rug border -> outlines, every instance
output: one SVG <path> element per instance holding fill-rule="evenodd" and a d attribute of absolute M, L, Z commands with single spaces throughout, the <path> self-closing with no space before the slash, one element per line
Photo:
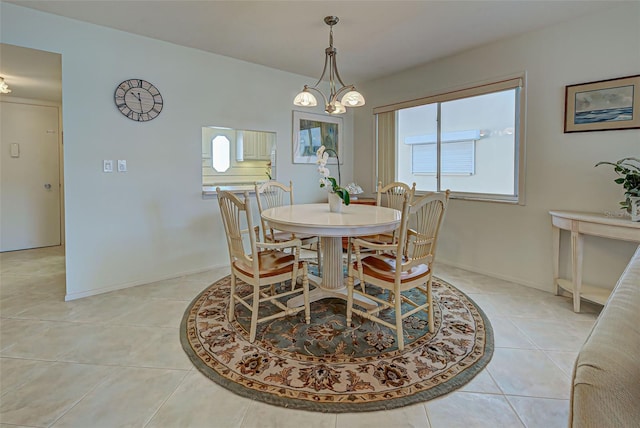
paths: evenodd
<path fill-rule="evenodd" d="M 483 356 L 474 364 L 448 381 L 427 390 L 417 392 L 411 396 L 394 398 L 367 403 L 317 403 L 310 401 L 293 398 L 282 398 L 269 393 L 248 389 L 221 376 L 201 361 L 192 348 L 187 337 L 187 325 L 190 311 L 193 306 L 209 288 L 224 277 L 218 279 L 203 290 L 189 303 L 181 321 L 179 334 L 182 347 L 187 356 L 199 372 L 217 384 L 242 397 L 285 408 L 326 413 L 368 412 L 393 409 L 431 400 L 455 391 L 468 383 L 487 366 L 494 353 L 494 339 L 492 326 L 487 316 L 477 303 L 466 294 L 450 283 L 434 275 L 434 279 L 446 284 L 459 292 L 474 305 L 483 320 L 485 328 L 485 343 Z"/>

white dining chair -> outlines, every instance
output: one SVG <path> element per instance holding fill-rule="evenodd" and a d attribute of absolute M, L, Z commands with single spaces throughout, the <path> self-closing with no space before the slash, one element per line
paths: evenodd
<path fill-rule="evenodd" d="M 306 323 L 310 323 L 309 283 L 307 263 L 299 260 L 301 248 L 300 238 L 276 243 L 257 241 L 258 233 L 252 222 L 251 205 L 248 192 L 244 193 L 243 200 L 231 192 L 223 191 L 218 187 L 216 191 L 227 239 L 231 270 L 231 286 L 229 306 L 229 320 L 233 321 L 235 317 L 236 302 L 242 305 L 251 312 L 251 319 L 249 337 L 250 343 L 255 341 L 258 323 L 281 317 L 292 315 L 304 310 Z M 287 307 L 284 297 L 301 294 L 304 296 L 304 305 L 291 308 Z M 259 305 L 266 302 L 275 305 L 280 311 L 263 317 L 259 317 Z M 245 294 L 238 293 L 237 280 L 241 280 L 252 287 L 252 292 Z M 244 248 L 245 234 L 248 234 L 250 247 L 248 252 Z M 289 281 L 291 285 L 290 289 L 275 285 Z M 246 229 L 242 229 L 241 223 L 246 223 Z M 301 286 L 298 286 L 298 279 L 301 279 Z"/>
<path fill-rule="evenodd" d="M 352 243 L 356 260 L 348 266 L 346 323 L 350 327 L 354 313 L 395 330 L 399 350 L 404 350 L 403 320 L 420 311 L 426 311 L 430 333 L 434 331 L 434 324 L 432 294 L 432 281 L 437 242 L 448 204 L 449 190 L 442 192 L 434 192 L 415 199 L 410 202 L 408 193 L 403 196 L 402 217 L 396 240 L 391 243 L 376 243 L 357 238 Z M 354 298 L 354 293 L 376 302 L 378 306 L 370 309 L 358 308 Z M 380 318 L 379 312 L 388 309 L 393 309 L 395 313 L 395 323 L 388 322 Z M 372 285 L 388 292 L 389 296 L 386 300 L 380 297 L 378 293 L 367 291 L 366 285 Z M 415 289 L 421 292 L 423 300 L 408 297 L 406 292 Z M 360 280 L 361 290 L 354 288 L 355 277 Z M 409 218 L 415 224 L 415 228 L 409 228 Z M 363 250 L 371 250 L 375 253 L 363 254 Z"/>
<path fill-rule="evenodd" d="M 289 182 L 289 186 L 279 182 L 271 180 L 260 184 L 255 182 L 255 187 L 256 201 L 260 215 L 264 209 L 294 204 L 293 187 L 292 181 Z M 318 269 L 320 273 L 322 265 L 320 237 L 314 235 L 282 231 L 272 228 L 262 217 L 260 218 L 263 235 L 264 242 L 281 242 L 297 238 L 301 240 L 303 245 L 315 246 Z"/>

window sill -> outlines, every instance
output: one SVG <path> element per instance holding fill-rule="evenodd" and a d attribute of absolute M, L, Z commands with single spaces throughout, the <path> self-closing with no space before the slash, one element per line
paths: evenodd
<path fill-rule="evenodd" d="M 202 195 L 203 199 L 214 199 L 217 195 L 216 188 L 220 186 L 220 190 L 227 191 L 234 193 L 244 193 L 245 191 L 251 193 L 255 193 L 255 189 L 254 184 L 235 184 L 233 185 L 213 185 L 209 186 L 205 185 L 202 186 Z"/>
<path fill-rule="evenodd" d="M 515 198 L 511 196 L 485 195 L 476 195 L 461 193 L 457 193 L 451 192 L 450 199 L 484 202 L 499 203 L 511 205 L 525 205 L 524 198 Z M 416 196 L 421 196 L 430 193 L 429 191 L 422 191 L 416 190 Z"/>

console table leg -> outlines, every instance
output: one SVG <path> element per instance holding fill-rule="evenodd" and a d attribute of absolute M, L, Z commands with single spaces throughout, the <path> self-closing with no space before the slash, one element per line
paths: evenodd
<path fill-rule="evenodd" d="M 573 291 L 574 312 L 580 312 L 580 303 L 582 280 L 583 243 L 583 236 L 575 230 L 571 232 L 572 254 L 572 269 Z"/>
<path fill-rule="evenodd" d="M 552 226 L 552 246 L 553 268 L 553 277 L 555 292 L 556 295 L 560 295 L 560 288 L 558 283 L 559 275 L 559 258 L 560 236 L 560 230 L 558 227 Z"/>

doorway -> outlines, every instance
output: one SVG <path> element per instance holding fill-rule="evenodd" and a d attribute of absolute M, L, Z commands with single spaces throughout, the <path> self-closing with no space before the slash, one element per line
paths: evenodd
<path fill-rule="evenodd" d="M 0 96 L 0 121 L 1 125 L 0 146 L 0 252 L 62 245 L 64 233 L 62 162 L 62 88 L 61 55 L 54 53 L 0 43 L 0 73 L 12 92 Z"/>
<path fill-rule="evenodd" d="M 58 139 L 59 132 L 58 107 L 54 106 L 27 104 L 2 101 L 0 112 L 1 133 L 0 180 L 0 252 L 61 245 L 60 184 L 59 173 L 60 169 Z"/>

